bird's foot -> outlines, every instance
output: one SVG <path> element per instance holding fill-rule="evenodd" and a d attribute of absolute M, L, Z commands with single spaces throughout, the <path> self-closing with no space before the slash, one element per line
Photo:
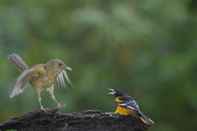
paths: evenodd
<path fill-rule="evenodd" d="M 65 107 L 65 104 L 63 103 L 58 103 L 57 106 L 57 108 L 61 108 Z"/>
<path fill-rule="evenodd" d="M 45 112 L 48 110 L 42 106 L 41 105 L 40 109 Z"/>

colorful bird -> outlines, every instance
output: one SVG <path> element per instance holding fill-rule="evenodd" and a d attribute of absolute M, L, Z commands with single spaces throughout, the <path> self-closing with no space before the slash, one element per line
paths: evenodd
<path fill-rule="evenodd" d="M 151 125 L 155 123 L 149 118 L 142 113 L 139 107 L 139 106 L 135 100 L 130 96 L 115 89 L 108 89 L 110 90 L 109 94 L 114 96 L 115 97 L 116 107 L 115 114 L 118 114 L 124 116 L 132 116 L 137 118 L 141 120 L 144 124 L 149 125 Z"/>
<path fill-rule="evenodd" d="M 9 61 L 17 66 L 17 69 L 22 72 L 20 76 L 17 79 L 14 87 L 10 95 L 10 98 L 12 98 L 22 93 L 24 90 L 27 84 L 29 83 L 34 87 L 36 91 L 38 96 L 38 100 L 40 105 L 41 110 L 44 110 L 45 112 L 45 109 L 42 104 L 42 99 L 41 94 L 44 90 L 48 91 L 51 97 L 55 102 L 59 108 L 63 106 L 63 104 L 59 102 L 58 101 L 55 96 L 54 93 L 54 88 L 57 87 L 63 87 L 67 84 L 71 85 L 71 82 L 68 76 L 66 71 L 68 70 L 70 71 L 72 70 L 70 67 L 66 66 L 62 60 L 58 59 L 54 59 L 50 60 L 45 64 L 37 64 L 31 67 L 28 67 L 28 66 L 24 61 L 18 54 L 13 53 L 7 57 Z M 65 81 L 66 78 L 66 83 Z"/>

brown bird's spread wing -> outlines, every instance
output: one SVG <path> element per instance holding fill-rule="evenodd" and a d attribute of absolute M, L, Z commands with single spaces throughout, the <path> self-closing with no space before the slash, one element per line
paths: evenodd
<path fill-rule="evenodd" d="M 29 70 L 26 70 L 23 72 L 22 73 L 18 78 L 15 84 L 14 88 L 11 93 L 10 96 L 10 98 L 12 98 L 22 93 L 25 88 L 26 83 L 27 84 L 30 77 L 30 73 L 31 74 L 33 70 L 31 69 L 27 69 Z"/>
<path fill-rule="evenodd" d="M 63 71 L 59 73 L 56 79 L 57 86 L 60 87 L 65 87 L 67 83 L 69 86 L 72 86 L 71 80 L 70 80 L 66 71 L 64 69 Z M 66 80 L 66 81 L 65 82 L 65 80 Z"/>

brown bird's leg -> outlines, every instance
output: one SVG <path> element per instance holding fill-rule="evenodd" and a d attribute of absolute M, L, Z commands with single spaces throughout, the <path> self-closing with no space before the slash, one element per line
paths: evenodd
<path fill-rule="evenodd" d="M 64 105 L 62 103 L 58 102 L 58 101 L 55 96 L 54 93 L 54 85 L 50 86 L 52 87 L 47 88 L 47 90 L 51 96 L 51 97 L 55 102 L 56 103 L 58 108 L 62 108 Z"/>
<path fill-rule="evenodd" d="M 42 102 L 41 94 L 43 90 L 44 89 L 38 88 L 36 88 L 37 93 L 38 97 L 38 101 L 40 106 L 40 109 L 44 111 L 47 110 L 43 107 Z"/>

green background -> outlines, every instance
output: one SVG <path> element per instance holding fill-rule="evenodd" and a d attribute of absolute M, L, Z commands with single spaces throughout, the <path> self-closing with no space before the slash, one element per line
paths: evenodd
<path fill-rule="evenodd" d="M 8 54 L 15 52 L 21 55 L 29 65 L 40 63 L 44 63 L 53 58 L 58 58 L 63 59 L 66 64 L 74 69 L 69 75 L 73 83 L 73 88 L 67 88 L 57 89 L 55 93 L 58 99 L 64 102 L 67 106 L 61 110 L 65 112 L 76 111 L 80 111 L 88 109 L 96 109 L 104 111 L 114 111 L 113 97 L 107 95 L 108 88 L 116 88 L 124 91 L 136 98 L 140 105 L 143 112 L 152 118 L 157 123 L 149 130 L 154 131 L 197 131 L 197 76 L 197 2 L 194 0 L 100 0 L 0 0 L 0 122 L 4 121 L 13 116 L 17 116 L 23 113 L 39 108 L 35 91 L 28 87 L 23 94 L 13 99 L 9 99 L 9 94 L 19 74 L 15 66 L 10 64 L 7 59 Z M 46 92 L 43 96 L 44 105 L 50 107 L 56 106 Z"/>

